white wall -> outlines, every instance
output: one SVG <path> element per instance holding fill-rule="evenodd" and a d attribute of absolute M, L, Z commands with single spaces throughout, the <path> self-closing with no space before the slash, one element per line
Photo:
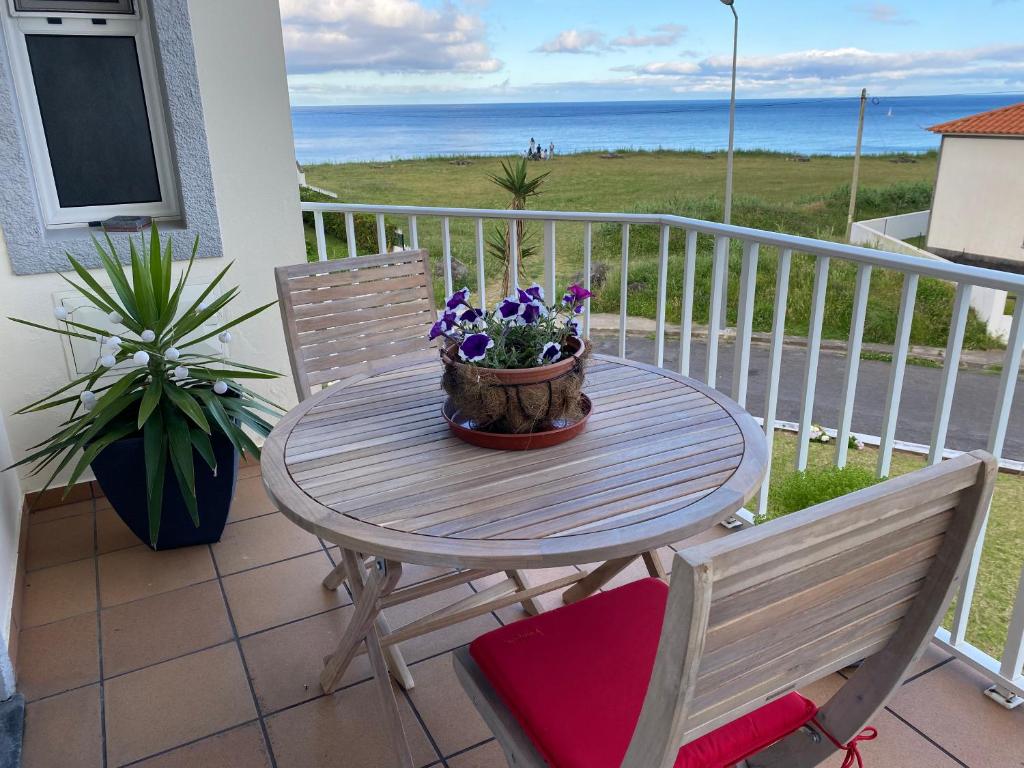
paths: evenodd
<path fill-rule="evenodd" d="M 192 271 L 198 283 L 210 278 L 230 260 L 236 262 L 223 285 L 240 285 L 241 295 L 227 311 L 230 316 L 276 298 L 272 269 L 278 265 L 305 261 L 305 249 L 302 235 L 281 29 L 277 0 L 190 0 L 194 40 L 225 258 L 200 260 Z M 52 412 L 29 416 L 12 415 L 15 409 L 67 383 L 69 375 L 60 340 L 54 335 L 14 325 L 5 319 L 9 315 L 49 324 L 53 323 L 52 294 L 68 287 L 58 275 L 14 276 L 0 236 L 0 363 L 4 390 L 0 391 L 0 416 L 5 416 L 9 440 L 16 456 L 51 433 L 63 414 Z M 230 352 L 237 359 L 284 372 L 289 369 L 278 310 L 273 308 L 236 329 Z M 286 407 L 295 400 L 291 380 L 284 379 L 257 387 Z M 26 492 L 40 488 L 45 478 L 27 476 L 22 472 L 22 487 Z M 0 552 L 0 583 L 8 563 Z M 190 245 L 180 241 L 176 246 L 182 250 Z"/>
<path fill-rule="evenodd" d="M 964 252 L 978 256 L 1024 262 L 1024 138 L 961 137 L 947 136 L 943 139 L 927 246 L 957 253 Z"/>
<path fill-rule="evenodd" d="M 17 551 L 22 520 L 22 493 L 17 475 L 13 472 L 0 472 L 0 666 L 5 656 L 11 628 L 10 623 L 17 562 Z M 9 444 L 3 416 L 0 413 L 0 469 L 12 463 L 12 452 Z"/>

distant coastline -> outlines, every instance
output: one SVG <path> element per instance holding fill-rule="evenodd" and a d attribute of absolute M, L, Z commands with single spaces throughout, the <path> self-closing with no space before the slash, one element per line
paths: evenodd
<path fill-rule="evenodd" d="M 722 100 L 682 100 L 568 103 L 364 106 L 295 107 L 292 111 L 297 159 L 304 164 L 323 162 L 379 162 L 426 157 L 505 156 L 522 153 L 533 137 L 545 147 L 554 142 L 557 155 L 621 150 L 714 152 L 726 148 L 729 102 Z M 816 99 L 746 100 L 738 101 L 736 143 L 739 150 L 804 155 L 847 155 L 853 153 L 859 98 L 820 98 Z M 864 154 L 920 153 L 938 149 L 940 138 L 927 130 L 929 125 L 1022 101 L 1024 94 L 997 94 L 875 98 L 869 103 L 865 120 Z"/>

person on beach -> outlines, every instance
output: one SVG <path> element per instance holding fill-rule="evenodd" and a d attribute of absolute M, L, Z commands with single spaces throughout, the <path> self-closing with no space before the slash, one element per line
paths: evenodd
<path fill-rule="evenodd" d="M 534 155 L 537 148 L 537 143 L 534 138 L 531 137 L 530 141 L 529 150 L 529 156 L 532 158 Z"/>
<path fill-rule="evenodd" d="M 553 142 L 552 141 L 549 145 L 548 152 L 548 159 L 553 159 L 555 152 L 555 147 Z"/>

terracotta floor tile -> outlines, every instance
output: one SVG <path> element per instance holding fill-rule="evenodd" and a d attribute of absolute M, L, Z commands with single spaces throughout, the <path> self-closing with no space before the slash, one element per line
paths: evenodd
<path fill-rule="evenodd" d="M 137 760 L 253 719 L 256 714 L 240 657 L 235 644 L 227 644 L 140 670 L 106 681 L 105 689 L 107 748 L 108 760 L 113 766 Z"/>
<path fill-rule="evenodd" d="M 311 768 L 315 766 L 330 766 L 336 768 L 383 768 L 395 765 L 390 739 L 381 724 L 379 699 L 371 681 L 338 692 L 332 696 L 320 698 L 269 717 L 266 722 L 271 742 L 279 768 Z M 430 764 L 438 758 L 403 696 L 399 695 L 399 706 L 414 762 L 418 767 Z"/>
<path fill-rule="evenodd" d="M 343 587 L 335 591 L 326 590 L 320 583 L 332 566 L 323 550 L 307 555 L 225 577 L 223 583 L 238 633 L 244 635 L 350 603 L 349 595 Z"/>
<path fill-rule="evenodd" d="M 972 766 L 1016 766 L 1024 762 L 1024 709 L 1009 711 L 982 696 L 982 691 L 989 686 L 990 682 L 959 661 L 953 661 L 901 687 L 889 705 L 893 711 L 965 763 Z"/>
<path fill-rule="evenodd" d="M 169 591 L 214 578 L 215 572 L 208 546 L 198 546 L 155 552 L 143 544 L 135 547 L 101 555 L 98 559 L 100 584 L 100 597 L 102 606 L 107 607 Z"/>
<path fill-rule="evenodd" d="M 490 614 L 485 614 L 471 620 L 409 640 L 400 645 L 407 663 L 412 663 L 432 655 L 456 648 L 471 641 L 476 637 L 500 626 L 497 620 Z M 410 602 L 392 607 L 385 612 L 392 628 L 397 628 L 429 613 L 447 606 L 473 593 L 468 585 L 461 585 L 451 589 Z"/>
<path fill-rule="evenodd" d="M 38 627 L 22 630 L 19 637 L 20 654 L 17 680 L 19 689 L 29 701 L 99 681 L 99 656 L 97 623 L 95 613 L 86 613 L 78 616 Z"/>
<path fill-rule="evenodd" d="M 319 676 L 323 666 L 323 657 L 333 652 L 352 614 L 352 606 L 347 606 L 338 610 L 299 621 L 245 638 L 241 642 L 243 651 L 261 711 L 265 714 L 320 696 Z M 366 654 L 355 657 L 341 681 L 341 686 L 368 679 L 372 674 Z"/>
<path fill-rule="evenodd" d="M 637 558 L 623 571 L 610 580 L 603 589 L 613 589 L 638 580 L 650 577 L 650 574 L 642 558 Z M 670 547 L 664 547 L 657 550 L 657 554 L 661 561 L 666 571 L 670 571 L 675 553 Z"/>
<path fill-rule="evenodd" d="M 104 671 L 107 678 L 227 641 L 233 637 L 220 586 L 213 580 L 105 609 L 101 613 Z"/>
<path fill-rule="evenodd" d="M 276 511 L 276 507 L 265 491 L 262 480 L 258 472 L 254 475 L 237 479 L 235 494 L 228 517 L 229 523 L 271 513 Z"/>
<path fill-rule="evenodd" d="M 523 572 L 528 584 L 532 587 L 544 584 L 566 576 L 579 573 L 574 566 L 538 570 L 532 570 Z M 500 609 L 496 612 L 501 621 L 507 624 L 527 618 L 528 615 L 519 603 Z M 563 605 L 562 596 L 566 588 L 544 594 L 536 598 L 545 611 L 553 610 Z M 479 591 L 505 580 L 507 576 L 503 572 L 473 581 L 473 586 Z"/>
<path fill-rule="evenodd" d="M 26 705 L 26 709 L 22 764 L 22 768 L 61 768 L 72 766 L 76 768 L 97 768 L 103 764 L 102 752 L 99 686 L 90 686 Z"/>
<path fill-rule="evenodd" d="M 412 665 L 411 670 L 416 682 L 409 696 L 444 756 L 461 750 L 490 738 L 491 732 L 466 694 L 456 677 L 450 653 Z"/>
<path fill-rule="evenodd" d="M 138 768 L 269 768 L 271 764 L 260 726 L 256 723 L 250 723 L 216 735 L 208 737 L 188 746 L 178 748 L 159 756 L 137 763 Z"/>
<path fill-rule="evenodd" d="M 28 516 L 29 524 L 33 526 L 57 520 L 91 513 L 94 509 L 92 500 L 86 500 L 49 508 L 34 510 L 30 512 Z"/>
<path fill-rule="evenodd" d="M 26 575 L 22 612 L 21 627 L 26 628 L 64 619 L 96 609 L 95 560 L 88 559 L 35 571 Z"/>
<path fill-rule="evenodd" d="M 94 552 L 94 522 L 92 514 L 83 514 L 34 525 L 30 527 L 26 556 L 26 569 L 30 571 L 71 562 L 92 556 Z"/>
<path fill-rule="evenodd" d="M 872 719 L 872 724 L 878 731 L 878 739 L 861 744 L 860 749 L 866 766 L 876 766 L 887 768 L 957 768 L 960 764 L 945 754 L 933 744 L 887 712 L 883 711 Z M 836 753 L 821 764 L 820 768 L 841 768 L 844 761 L 844 753 Z M 1001 765 L 1009 767 L 1013 763 L 982 762 L 975 763 L 969 761 L 968 765 L 980 767 Z"/>
<path fill-rule="evenodd" d="M 258 477 L 262 474 L 259 460 L 247 455 L 246 457 L 240 460 L 238 478 Z"/>
<path fill-rule="evenodd" d="M 108 498 L 104 495 L 98 485 L 97 483 L 94 487 L 94 499 L 95 509 L 98 511 L 104 509 L 112 508 L 112 505 Z"/>
<path fill-rule="evenodd" d="M 317 538 L 303 530 L 280 514 L 272 514 L 231 524 L 226 527 L 221 540 L 212 547 L 221 576 L 245 569 L 267 564 L 322 549 Z"/>
<path fill-rule="evenodd" d="M 503 751 L 495 740 L 447 760 L 449 768 L 506 768 L 507 764 Z"/>
<path fill-rule="evenodd" d="M 126 524 L 122 520 L 112 508 L 97 510 L 96 516 L 97 552 L 102 554 L 132 547 L 142 543 Z"/>

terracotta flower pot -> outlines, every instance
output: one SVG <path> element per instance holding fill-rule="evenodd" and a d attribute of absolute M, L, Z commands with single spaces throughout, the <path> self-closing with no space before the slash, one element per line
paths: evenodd
<path fill-rule="evenodd" d="M 556 363 L 529 368 L 515 369 L 505 369 L 483 368 L 465 363 L 458 358 L 457 347 L 453 345 L 442 350 L 441 356 L 445 365 L 451 365 L 463 368 L 475 368 L 489 375 L 494 375 L 501 384 L 508 385 L 515 385 L 532 384 L 545 382 L 558 378 L 574 367 L 584 354 L 585 346 L 582 340 L 573 337 L 566 343 L 566 347 L 573 350 L 572 355 Z"/>

